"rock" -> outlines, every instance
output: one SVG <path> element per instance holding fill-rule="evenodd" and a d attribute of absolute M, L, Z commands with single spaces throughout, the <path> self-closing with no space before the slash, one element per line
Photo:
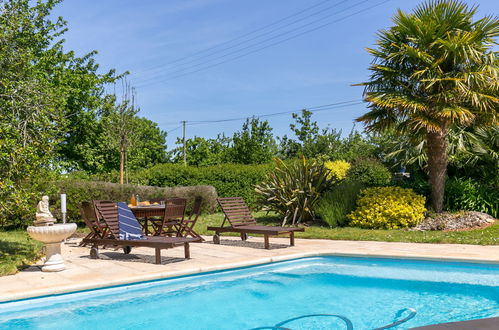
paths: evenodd
<path fill-rule="evenodd" d="M 410 229 L 411 230 L 421 231 L 442 230 L 452 231 L 453 230 L 464 230 L 485 227 L 494 223 L 496 219 L 488 214 L 474 211 L 463 211 L 461 212 L 453 213 L 447 212 L 431 215 L 427 217 L 420 223 L 416 226 Z"/>

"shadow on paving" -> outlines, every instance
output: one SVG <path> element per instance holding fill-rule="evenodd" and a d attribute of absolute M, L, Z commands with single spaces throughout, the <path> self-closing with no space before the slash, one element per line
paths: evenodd
<path fill-rule="evenodd" d="M 220 245 L 228 246 L 247 247 L 251 248 L 264 249 L 264 243 L 262 242 L 254 242 L 238 240 L 233 240 L 221 239 L 220 241 Z M 270 243 L 270 249 L 273 249 L 286 248 L 290 246 L 287 244 L 276 244 Z M 214 242 L 210 241 L 205 243 L 214 244 L 212 243 Z"/>
<path fill-rule="evenodd" d="M 130 254 L 124 254 L 123 252 L 119 252 L 109 251 L 99 252 L 99 259 L 104 260 L 112 260 L 130 262 L 135 262 L 148 263 L 155 264 L 155 256 L 153 255 L 135 254 L 133 250 Z M 171 264 L 181 262 L 187 259 L 174 257 L 162 256 L 161 259 L 161 264 Z M 85 258 L 89 259 L 91 257 L 88 255 L 84 255 L 79 258 Z"/>

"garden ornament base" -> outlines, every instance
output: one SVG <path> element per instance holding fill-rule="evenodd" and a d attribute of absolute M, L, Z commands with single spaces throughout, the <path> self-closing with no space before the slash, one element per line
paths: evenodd
<path fill-rule="evenodd" d="M 61 253 L 61 245 L 62 241 L 74 233 L 77 227 L 75 223 L 69 223 L 67 224 L 57 224 L 46 226 L 29 226 L 27 229 L 28 234 L 34 239 L 43 242 L 46 256 L 45 262 L 41 269 L 45 272 L 55 272 L 64 270 L 66 268 Z"/>

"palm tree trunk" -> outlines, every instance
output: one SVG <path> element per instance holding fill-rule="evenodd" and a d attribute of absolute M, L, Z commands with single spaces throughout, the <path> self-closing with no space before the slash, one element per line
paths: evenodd
<path fill-rule="evenodd" d="M 447 147 L 448 143 L 447 136 L 448 129 L 446 128 L 439 132 L 427 132 L 427 152 L 428 160 L 429 182 L 431 189 L 431 204 L 435 212 L 439 213 L 442 212 L 445 187 L 446 171 L 448 162 Z"/>

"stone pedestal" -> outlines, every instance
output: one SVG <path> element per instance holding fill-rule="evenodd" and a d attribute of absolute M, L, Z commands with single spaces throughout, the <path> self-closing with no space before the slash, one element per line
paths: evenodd
<path fill-rule="evenodd" d="M 57 224 L 50 226 L 29 226 L 27 229 L 28 234 L 34 239 L 42 242 L 45 244 L 44 249 L 46 255 L 46 259 L 41 271 L 50 272 L 54 272 L 61 271 L 65 269 L 64 261 L 61 255 L 61 245 L 62 241 L 74 233 L 77 227 L 75 223 L 70 223 L 68 224 Z"/>
<path fill-rule="evenodd" d="M 61 255 L 61 243 L 47 243 L 45 246 L 46 255 L 46 259 L 44 264 L 42 267 L 42 271 L 47 272 L 55 272 L 64 270 L 66 268 L 63 259 Z"/>

